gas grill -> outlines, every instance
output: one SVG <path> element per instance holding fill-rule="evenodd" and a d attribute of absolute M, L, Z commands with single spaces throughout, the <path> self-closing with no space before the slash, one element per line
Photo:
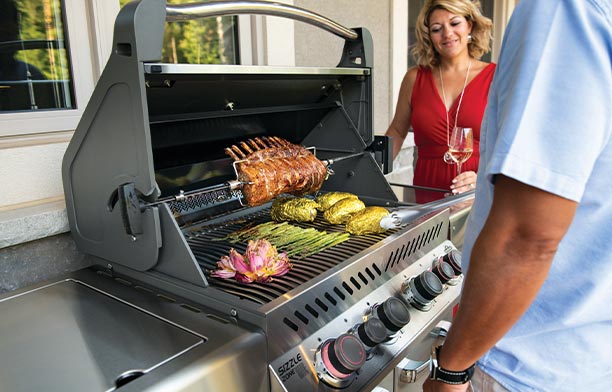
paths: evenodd
<path fill-rule="evenodd" d="M 235 326 L 265 336 L 266 344 L 255 362 L 251 351 L 241 366 L 263 369 L 263 390 L 284 391 L 371 390 L 388 376 L 409 386 L 421 373 L 431 340 L 443 337 L 461 289 L 460 255 L 451 237 L 462 225 L 449 207 L 470 198 L 469 194 L 422 206 L 399 202 L 384 175 L 390 169 L 390 141 L 373 135 L 372 124 L 372 40 L 366 28 L 348 29 L 317 14 L 296 7 L 259 1 L 222 2 L 169 6 L 162 0 L 141 0 L 125 5 L 117 19 L 112 53 L 64 157 L 63 176 L 69 222 L 77 246 L 95 260 L 99 279 L 117 279 L 176 297 L 230 321 Z M 292 271 L 269 282 L 246 284 L 210 276 L 218 260 L 232 248 L 244 253 L 246 243 L 230 243 L 227 236 L 246 227 L 270 222 L 270 202 L 254 207 L 246 205 L 234 164 L 224 152 L 225 147 L 254 138 L 279 137 L 307 148 L 328 165 L 330 174 L 319 192 L 341 191 L 355 193 L 366 205 L 401 210 L 403 220 L 397 227 L 378 234 L 352 235 L 347 241 L 308 256 L 292 259 Z M 159 63 L 165 22 L 238 13 L 250 13 L 283 16 L 316 25 L 347 40 L 337 68 L 192 65 Z M 294 225 L 332 233 L 344 231 L 344 225 L 331 225 L 319 215 L 313 222 Z M 140 373 L 119 387 L 125 388 L 154 380 L 152 373 Z M 184 380 L 179 359 L 174 359 L 175 374 L 164 377 Z M 242 384 L 256 389 L 248 379 Z"/>

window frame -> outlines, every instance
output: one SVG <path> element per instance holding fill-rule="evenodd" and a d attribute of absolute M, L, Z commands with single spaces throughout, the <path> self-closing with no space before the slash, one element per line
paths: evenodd
<path fill-rule="evenodd" d="M 53 132 L 72 131 L 76 128 L 93 90 L 97 79 L 111 49 L 113 24 L 109 19 L 114 19 L 119 9 L 118 4 L 107 0 L 61 0 L 65 23 L 65 35 L 68 39 L 68 46 L 76 107 L 75 109 L 66 109 L 0 113 L 0 138 L 11 137 Z"/>

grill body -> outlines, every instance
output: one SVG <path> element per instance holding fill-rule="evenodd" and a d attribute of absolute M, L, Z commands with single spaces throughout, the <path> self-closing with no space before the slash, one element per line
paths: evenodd
<path fill-rule="evenodd" d="M 266 343 L 254 368 L 267 367 L 266 389 L 284 391 L 308 391 L 337 389 L 366 390 L 373 388 L 443 320 L 449 320 L 461 286 L 445 286 L 443 292 L 425 312 L 410 307 L 411 322 L 368 353 L 368 359 L 359 371 L 337 384 L 325 380 L 326 368 L 317 360 L 322 342 L 346 333 L 371 316 L 373 308 L 393 296 L 407 302 L 403 293 L 408 280 L 431 268 L 433 262 L 456 247 L 448 235 L 457 231 L 448 207 L 464 199 L 460 197 L 424 206 L 409 206 L 399 201 L 384 176 L 391 145 L 385 138 L 375 137 L 372 128 L 372 40 L 366 28 L 353 29 L 357 37 L 346 41 L 338 68 L 292 68 L 245 66 L 209 66 L 159 63 L 166 11 L 164 0 L 144 0 L 130 3 L 119 14 L 115 28 L 114 49 L 64 157 L 62 169 L 69 221 L 76 245 L 96 262 L 98 273 L 138 282 L 178 297 L 265 336 Z M 245 207 L 240 191 L 226 185 L 237 178 L 230 158 L 223 153 L 224 147 L 260 136 L 277 136 L 313 149 L 320 160 L 352 156 L 333 165 L 333 174 L 324 182 L 321 192 L 341 191 L 354 193 L 368 205 L 413 208 L 414 220 L 400 228 L 377 234 L 351 237 L 348 241 L 294 262 L 294 270 L 270 283 L 246 285 L 209 276 L 219 259 L 233 248 L 244 252 L 245 243 L 230 243 L 223 237 L 246 226 L 269 222 L 270 203 L 257 207 Z M 334 232 L 345 228 L 328 224 L 319 217 L 314 222 L 299 225 Z"/>

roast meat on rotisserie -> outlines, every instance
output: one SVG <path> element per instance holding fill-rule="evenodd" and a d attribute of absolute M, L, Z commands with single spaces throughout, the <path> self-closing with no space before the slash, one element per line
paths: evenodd
<path fill-rule="evenodd" d="M 238 180 L 242 182 L 242 193 L 249 207 L 263 204 L 282 194 L 289 194 L 300 196 L 317 192 L 321 187 L 328 174 L 327 166 L 317 158 L 307 149 L 278 137 L 260 137 L 250 139 L 225 149 L 226 153 L 235 161 L 238 174 Z"/>

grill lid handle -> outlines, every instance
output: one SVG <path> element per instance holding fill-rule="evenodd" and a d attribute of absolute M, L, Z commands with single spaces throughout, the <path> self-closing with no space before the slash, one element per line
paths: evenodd
<path fill-rule="evenodd" d="M 254 1 L 242 0 L 244 1 L 211 1 L 204 3 L 195 3 L 168 5 L 166 7 L 166 20 L 170 22 L 188 20 L 208 17 L 229 15 L 246 14 L 253 14 L 275 16 L 292 19 L 307 23 L 325 30 L 347 40 L 357 40 L 360 36 L 355 30 L 345 27 L 323 16 L 308 10 L 290 5 L 272 2 L 252 0 Z"/>

